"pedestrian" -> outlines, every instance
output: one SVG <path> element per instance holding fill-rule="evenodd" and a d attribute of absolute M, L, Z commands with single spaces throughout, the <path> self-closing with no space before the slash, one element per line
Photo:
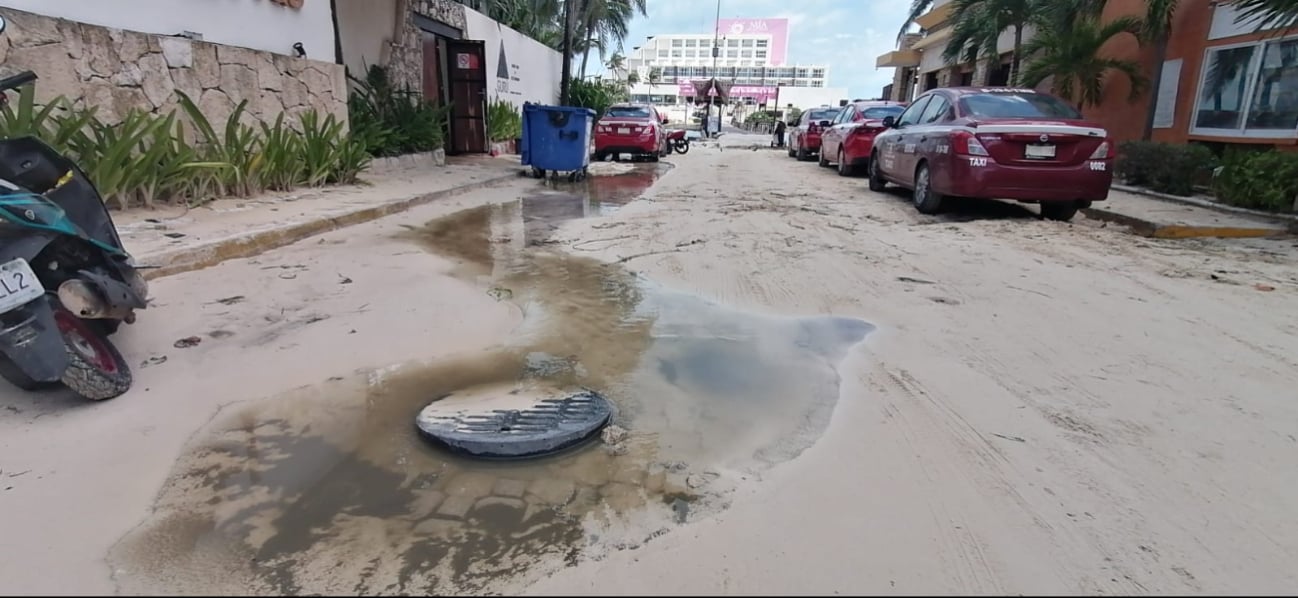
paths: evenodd
<path fill-rule="evenodd" d="M 782 118 L 775 123 L 774 143 L 776 148 L 783 148 L 785 145 L 785 138 L 786 124 Z"/>

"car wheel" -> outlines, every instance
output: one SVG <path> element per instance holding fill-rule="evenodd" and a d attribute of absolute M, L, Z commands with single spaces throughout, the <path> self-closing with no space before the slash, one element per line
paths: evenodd
<path fill-rule="evenodd" d="M 844 151 L 841 148 L 838 153 L 837 164 L 837 171 L 840 176 L 847 177 L 855 176 L 855 168 L 848 161 Z"/>
<path fill-rule="evenodd" d="M 657 162 L 660 160 L 660 156 L 657 154 L 650 154 L 647 159 L 651 162 Z"/>
<path fill-rule="evenodd" d="M 868 186 L 871 191 L 880 192 L 884 191 L 888 185 L 887 181 L 877 167 L 877 154 L 873 154 L 867 166 L 868 180 Z"/>
<path fill-rule="evenodd" d="M 825 154 L 823 146 L 822 145 L 822 150 L 818 154 L 818 165 L 823 168 L 829 168 L 831 164 L 828 160 Z"/>
<path fill-rule="evenodd" d="M 913 192 L 913 201 L 918 211 L 925 214 L 936 214 L 942 211 L 945 198 L 942 194 L 932 189 L 930 170 L 926 163 L 922 163 L 918 168 L 915 175 L 915 182 Z"/>
<path fill-rule="evenodd" d="M 1078 211 L 1079 207 L 1077 202 L 1043 202 L 1040 204 L 1041 214 L 1046 219 L 1066 222 L 1072 219 Z"/>

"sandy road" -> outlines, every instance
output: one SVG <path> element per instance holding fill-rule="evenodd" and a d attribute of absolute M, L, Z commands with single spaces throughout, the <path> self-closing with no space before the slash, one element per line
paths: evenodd
<path fill-rule="evenodd" d="M 1298 520 L 1293 517 L 1298 480 L 1298 256 L 1291 241 L 1154 242 L 1082 221 L 1072 225 L 1035 220 L 1013 207 L 987 206 L 937 218 L 918 216 L 900 194 L 871 194 L 860 179 L 845 179 L 772 151 L 746 149 L 766 139 L 730 136 L 724 149 L 699 145 L 640 200 L 602 217 L 568 221 L 537 244 L 554 255 L 520 278 L 503 248 L 526 251 L 526 232 L 476 222 L 510 218 L 507 206 L 457 217 L 455 253 L 443 258 L 404 238 L 412 225 L 534 192 L 530 182 L 479 192 L 244 260 L 155 282 L 158 303 L 118 340 L 139 371 L 136 392 L 109 403 L 88 406 L 57 393 L 33 396 L 0 389 L 0 588 L 9 593 L 230 591 L 421 592 L 438 551 L 417 541 L 451 528 L 411 514 L 440 491 L 484 504 L 505 480 L 536 484 L 570 476 L 593 505 L 619 503 L 614 519 L 635 533 L 658 529 L 633 491 L 653 478 L 635 459 L 592 452 L 544 471 L 485 472 L 437 461 L 385 436 L 391 414 L 375 407 L 375 367 L 477 356 L 518 336 L 584 363 L 611 387 L 677 397 L 633 363 L 690 351 L 634 326 L 598 343 L 534 332 L 536 306 L 585 282 L 610 287 L 608 272 L 561 256 L 599 257 L 695 299 L 657 298 L 661 312 L 681 311 L 674 333 L 728 322 L 779 349 L 787 332 L 694 300 L 766 315 L 858 317 L 878 327 L 837 366 L 838 402 L 811 401 L 786 417 L 798 418 L 828 404 L 832 418 L 781 435 L 781 458 L 732 468 L 733 455 L 713 459 L 726 498 L 717 509 L 629 550 L 587 540 L 558 522 L 544 538 L 515 534 L 529 554 L 514 554 L 457 526 L 448 533 L 513 574 L 457 568 L 458 588 L 540 593 L 1280 593 L 1298 588 Z M 354 460 L 326 456 L 322 474 L 288 447 L 257 457 L 276 424 L 352 437 Z M 628 316 L 606 302 L 576 297 L 559 323 L 593 338 Z M 416 493 L 410 504 L 311 503 L 310 493 L 347 497 L 357 487 Z M 634 422 L 696 442 L 680 412 L 644 410 Z M 246 566 L 246 546 L 294 556 L 266 570 Z M 819 361 L 766 384 L 790 396 Z M 708 420 L 745 419 L 706 409 L 685 412 Z M 300 485 L 266 483 L 265 478 L 315 476 Z M 247 446 L 213 461 L 204 449 Z M 176 349 L 173 340 L 201 335 L 198 347 Z M 263 468 L 260 460 L 293 463 L 288 472 Z M 701 464 L 718 450 L 692 452 Z M 743 426 L 717 426 L 722 438 Z"/>

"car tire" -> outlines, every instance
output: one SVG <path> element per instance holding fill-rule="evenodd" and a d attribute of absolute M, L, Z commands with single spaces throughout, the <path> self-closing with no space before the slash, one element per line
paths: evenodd
<path fill-rule="evenodd" d="M 847 159 L 844 151 L 840 147 L 837 160 L 837 171 L 840 176 L 847 177 L 851 177 L 856 175 L 856 170 Z"/>
<path fill-rule="evenodd" d="M 1075 216 L 1079 209 L 1077 202 L 1042 202 L 1040 206 L 1042 218 L 1050 220 L 1066 222 L 1071 220 Z"/>
<path fill-rule="evenodd" d="M 660 160 L 660 156 L 657 154 L 650 154 L 647 159 L 651 162 L 657 162 Z"/>
<path fill-rule="evenodd" d="M 942 211 L 946 197 L 932 189 L 930 168 L 926 163 L 921 163 L 916 171 L 914 187 L 912 191 L 912 200 L 917 210 L 924 214 L 936 214 Z"/>
<path fill-rule="evenodd" d="M 829 168 L 831 165 L 826 156 L 822 145 L 822 151 L 819 152 L 817 160 L 820 167 L 825 168 Z"/>
<path fill-rule="evenodd" d="M 871 191 L 880 192 L 885 191 L 887 186 L 887 181 L 877 167 L 877 154 L 872 154 L 867 165 L 868 187 Z"/>

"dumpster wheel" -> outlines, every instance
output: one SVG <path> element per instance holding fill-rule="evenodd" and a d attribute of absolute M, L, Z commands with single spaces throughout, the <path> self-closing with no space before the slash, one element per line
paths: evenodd
<path fill-rule="evenodd" d="M 531 173 L 534 178 L 540 179 L 544 179 L 546 175 L 546 171 L 544 169 L 540 169 L 536 167 L 532 167 Z"/>

